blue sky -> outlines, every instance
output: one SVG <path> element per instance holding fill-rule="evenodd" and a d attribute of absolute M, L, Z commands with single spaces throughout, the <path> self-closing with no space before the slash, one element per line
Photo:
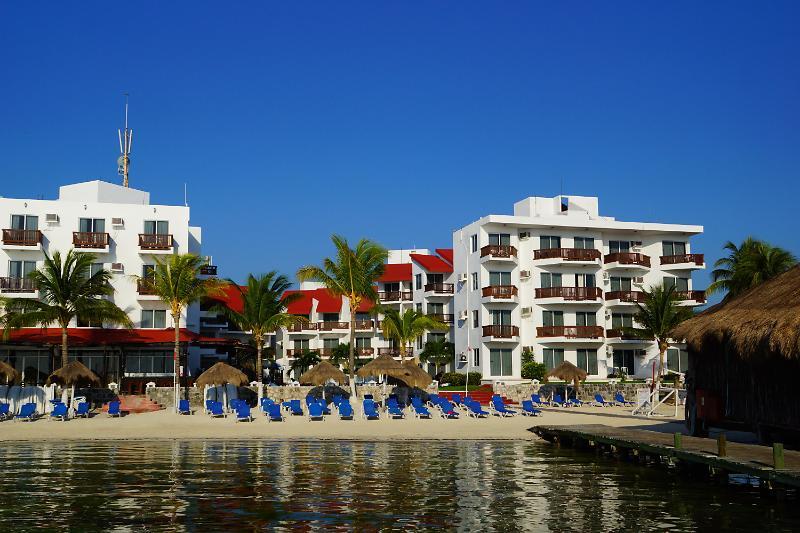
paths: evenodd
<path fill-rule="evenodd" d="M 724 242 L 753 234 L 800 253 L 800 238 L 791 217 L 798 207 L 800 156 L 800 38 L 796 28 L 800 4 L 789 2 L 374 2 L 106 3 L 0 3 L 0 195 L 54 198 L 59 184 L 90 179 L 116 180 L 117 129 L 122 121 L 122 92 L 130 92 L 134 147 L 131 185 L 151 191 L 155 203 L 181 203 L 187 182 L 193 223 L 204 226 L 204 247 L 225 274 L 239 280 L 249 273 L 277 269 L 287 274 L 330 253 L 329 234 L 336 231 L 354 239 L 365 236 L 395 248 L 448 246 L 452 230 L 487 213 L 510 213 L 514 201 L 527 196 L 563 193 L 600 196 L 601 212 L 619 219 L 701 224 L 707 229 L 693 247 L 713 262 Z M 707 273 L 698 274 L 697 287 L 707 286 Z"/>

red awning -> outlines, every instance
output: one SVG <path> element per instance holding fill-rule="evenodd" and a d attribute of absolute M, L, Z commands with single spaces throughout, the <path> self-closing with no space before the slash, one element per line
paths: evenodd
<path fill-rule="evenodd" d="M 227 284 L 223 287 L 221 293 L 207 296 L 209 299 L 223 304 L 235 312 L 241 313 L 243 309 L 243 304 L 240 291 L 238 290 L 236 286 Z M 241 287 L 242 291 L 246 290 L 246 287 Z"/>
<path fill-rule="evenodd" d="M 68 342 L 72 346 L 123 345 L 165 344 L 174 343 L 174 329 L 129 329 L 77 328 L 68 328 Z M 8 343 L 24 343 L 46 345 L 56 345 L 61 344 L 61 330 L 57 328 L 20 328 L 22 329 L 10 331 Z M 233 339 L 203 337 L 182 327 L 179 332 L 179 341 L 183 343 L 205 343 L 228 344 L 237 342 Z"/>
<path fill-rule="evenodd" d="M 366 313 L 371 311 L 375 306 L 375 302 L 368 300 L 362 300 L 358 308 L 357 307 L 357 312 L 362 313 Z"/>
<path fill-rule="evenodd" d="M 421 267 L 430 272 L 443 273 L 453 273 L 453 266 L 440 258 L 432 255 L 414 254 L 410 254 L 411 259 L 421 266 Z"/>
<path fill-rule="evenodd" d="M 412 277 L 412 265 L 409 263 L 405 264 L 389 264 L 385 265 L 384 273 L 379 280 L 381 282 L 394 282 L 411 281 Z"/>
<path fill-rule="evenodd" d="M 314 297 L 318 301 L 316 311 L 318 313 L 341 313 L 342 307 L 342 298 L 331 294 L 329 290 L 324 288 L 315 290 Z"/>
<path fill-rule="evenodd" d="M 287 306 L 287 311 L 289 314 L 300 315 L 310 315 L 312 308 L 312 297 L 315 291 L 305 290 L 288 290 L 284 293 L 284 297 L 291 294 L 301 294 L 301 297 Z"/>
<path fill-rule="evenodd" d="M 453 264 L 453 249 L 450 249 L 438 248 L 434 250 L 436 251 L 436 253 L 440 255 L 444 260 L 451 264 Z"/>

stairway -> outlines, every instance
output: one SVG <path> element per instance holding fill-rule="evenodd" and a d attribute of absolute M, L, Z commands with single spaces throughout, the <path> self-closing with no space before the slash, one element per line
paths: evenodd
<path fill-rule="evenodd" d="M 494 393 L 492 386 L 487 384 L 480 387 L 479 388 L 469 392 L 469 396 L 484 406 L 489 404 Z M 459 394 L 462 398 L 464 395 L 464 391 L 440 391 L 438 394 L 452 401 L 453 394 Z M 504 404 L 514 404 L 517 403 L 505 397 L 502 397 Z"/>
<path fill-rule="evenodd" d="M 120 411 L 129 414 L 152 412 L 164 409 L 164 407 L 143 395 L 119 395 L 118 398 L 120 402 Z M 108 404 L 104 404 L 100 411 L 108 411 Z"/>

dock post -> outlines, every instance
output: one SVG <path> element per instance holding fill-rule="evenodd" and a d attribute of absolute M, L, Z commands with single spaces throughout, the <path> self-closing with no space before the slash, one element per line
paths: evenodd
<path fill-rule="evenodd" d="M 784 460 L 784 448 L 782 443 L 773 443 L 773 461 L 775 469 L 783 469 L 785 465 Z"/>
<path fill-rule="evenodd" d="M 727 445 L 726 436 L 724 433 L 720 433 L 717 438 L 718 450 L 718 457 L 727 457 Z"/>
<path fill-rule="evenodd" d="M 680 433 L 675 433 L 674 436 L 674 448 L 677 449 L 681 449 L 682 447 L 682 434 Z"/>

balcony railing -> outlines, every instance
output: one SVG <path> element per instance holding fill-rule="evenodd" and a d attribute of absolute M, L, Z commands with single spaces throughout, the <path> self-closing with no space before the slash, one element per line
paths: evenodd
<path fill-rule="evenodd" d="M 617 263 L 625 265 L 636 265 L 646 267 L 650 267 L 651 265 L 649 256 L 640 253 L 620 252 L 606 255 L 604 258 L 604 264 Z"/>
<path fill-rule="evenodd" d="M 482 287 L 482 297 L 489 297 L 499 299 L 511 299 L 517 295 L 518 291 L 516 286 L 510 285 L 494 285 L 492 286 Z"/>
<path fill-rule="evenodd" d="M 399 356 L 401 351 L 397 348 L 378 348 L 377 351 L 378 351 L 378 355 L 382 355 Z"/>
<path fill-rule="evenodd" d="M 706 300 L 704 291 L 675 291 L 674 293 L 677 299 L 681 301 L 696 301 L 699 303 L 705 303 Z"/>
<path fill-rule="evenodd" d="M 290 357 L 295 357 L 305 352 L 313 352 L 318 354 L 322 351 L 319 349 L 307 349 L 309 348 L 304 349 L 300 348 L 302 349 L 287 349 L 286 351 L 286 355 Z"/>
<path fill-rule="evenodd" d="M 648 338 L 643 336 L 638 336 L 630 332 L 626 332 L 626 330 L 618 328 L 606 329 L 606 338 L 618 338 L 622 340 L 637 340 L 644 341 L 653 340 L 652 338 Z"/>
<path fill-rule="evenodd" d="M 369 348 L 363 347 L 356 347 L 356 353 L 361 356 L 372 356 L 374 353 L 374 349 L 370 347 Z"/>
<path fill-rule="evenodd" d="M 612 291 L 606 293 L 605 300 L 618 300 L 623 302 L 638 303 L 643 303 L 645 300 L 645 293 L 641 291 Z"/>
<path fill-rule="evenodd" d="M 104 248 L 108 246 L 109 242 L 109 234 L 104 232 L 73 232 L 73 246 L 77 248 Z"/>
<path fill-rule="evenodd" d="M 429 314 L 428 316 L 436 320 L 438 320 L 446 324 L 450 324 L 454 323 L 454 315 L 452 314 Z"/>
<path fill-rule="evenodd" d="M 173 238 L 172 234 L 139 234 L 139 248 L 151 250 L 168 250 L 173 248 Z"/>
<path fill-rule="evenodd" d="M 540 249 L 534 251 L 534 260 L 543 259 L 562 259 L 566 261 L 595 261 L 601 258 L 601 251 L 594 249 L 566 248 L 553 248 L 549 249 Z"/>
<path fill-rule="evenodd" d="M 413 297 L 412 291 L 382 291 L 378 293 L 379 295 L 379 299 L 384 302 L 389 301 L 411 301 Z"/>
<path fill-rule="evenodd" d="M 600 326 L 545 326 L 541 327 L 537 327 L 537 337 L 554 337 L 577 338 L 602 338 L 604 335 L 604 329 Z"/>
<path fill-rule="evenodd" d="M 309 323 L 295 324 L 290 325 L 286 328 L 288 332 L 295 333 L 305 331 L 314 331 L 318 328 L 316 323 L 307 322 Z"/>
<path fill-rule="evenodd" d="M 596 300 L 602 298 L 602 290 L 597 287 L 550 287 L 548 288 L 539 288 L 535 289 L 535 298 L 560 298 L 571 301 L 587 301 Z"/>
<path fill-rule="evenodd" d="M 143 295 L 155 295 L 155 289 L 153 285 L 153 281 L 150 279 L 138 279 L 137 282 L 137 290 L 138 294 Z"/>
<path fill-rule="evenodd" d="M 431 292 L 445 294 L 454 294 L 454 284 L 450 283 L 429 283 L 424 286 L 424 292 Z"/>
<path fill-rule="evenodd" d="M 514 246 L 508 245 L 488 245 L 482 247 L 480 250 L 481 257 L 485 257 L 490 256 L 494 258 L 511 258 L 517 256 L 517 250 Z"/>
<path fill-rule="evenodd" d="M 341 329 L 349 329 L 349 322 L 331 321 L 325 321 L 321 322 L 317 322 L 317 331 L 329 331 Z"/>
<path fill-rule="evenodd" d="M 519 327 L 510 325 L 487 325 L 482 327 L 482 337 L 508 338 L 512 338 L 519 335 Z"/>
<path fill-rule="evenodd" d="M 3 244 L 7 245 L 30 246 L 36 246 L 40 244 L 42 239 L 42 232 L 39 230 L 4 229 L 3 229 L 2 234 L 3 240 Z"/>
<path fill-rule="evenodd" d="M 217 275 L 217 266 L 215 265 L 204 265 L 200 267 L 200 274 L 202 275 L 215 276 Z"/>
<path fill-rule="evenodd" d="M 368 330 L 373 329 L 374 323 L 374 321 L 370 320 L 357 320 L 355 323 L 355 329 L 358 330 Z"/>
<path fill-rule="evenodd" d="M 30 293 L 35 292 L 36 288 L 35 284 L 32 280 L 27 278 L 7 277 L 2 277 L 0 280 L 0 292 L 7 293 Z"/>
<path fill-rule="evenodd" d="M 693 263 L 696 265 L 700 266 L 704 264 L 704 254 L 681 254 L 679 255 L 660 256 L 660 263 L 663 265 L 669 265 L 689 263 Z"/>

